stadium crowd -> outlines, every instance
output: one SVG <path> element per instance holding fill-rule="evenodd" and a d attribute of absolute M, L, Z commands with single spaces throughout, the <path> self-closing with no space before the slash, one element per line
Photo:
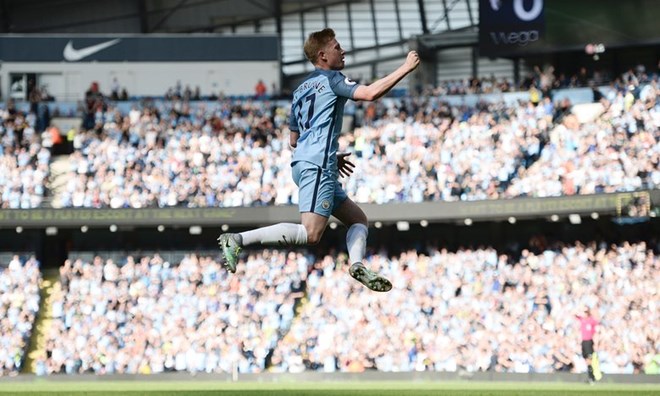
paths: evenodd
<path fill-rule="evenodd" d="M 0 263 L 0 377 L 8 375 L 16 375 L 21 369 L 24 361 L 24 357 L 36 315 L 39 309 L 39 283 L 41 276 L 39 269 L 39 262 L 33 257 L 23 259 L 15 254 L 8 263 Z"/>
<path fill-rule="evenodd" d="M 538 160 L 531 166 L 520 171 L 517 178 L 513 180 L 507 192 L 509 196 L 529 195 L 534 196 L 550 196 L 597 193 L 657 188 L 660 184 L 660 107 L 654 103 L 655 97 L 660 91 L 655 90 L 647 101 L 632 100 L 619 91 L 610 101 L 606 100 L 605 112 L 592 122 L 580 124 L 572 116 L 551 131 Z"/>
<path fill-rule="evenodd" d="M 603 101 L 605 111 L 591 122 L 578 123 L 565 104 L 559 106 L 546 97 L 536 106 L 529 102 L 508 106 L 501 103 L 479 105 L 475 108 L 452 107 L 435 98 L 395 99 L 356 109 L 357 128 L 340 139 L 340 150 L 353 152 L 358 171 L 345 183 L 346 190 L 357 202 L 366 203 L 472 200 L 534 196 L 551 196 L 634 190 L 660 186 L 660 103 L 656 104 L 657 87 L 652 84 L 643 99 L 632 100 L 621 91 Z M 180 103 L 169 109 L 134 109 L 125 117 L 112 108 L 100 116 L 99 131 L 84 132 L 76 137 L 70 168 L 74 174 L 60 197 L 63 205 L 69 207 L 220 207 L 292 204 L 297 203 L 296 189 L 290 177 L 290 151 L 286 143 L 286 109 L 269 102 L 248 101 L 238 103 L 224 102 L 215 109 L 187 109 Z"/>
<path fill-rule="evenodd" d="M 531 91 L 537 90 L 542 94 L 550 96 L 553 90 L 573 88 L 581 88 L 611 84 L 618 87 L 626 87 L 631 84 L 637 86 L 650 82 L 657 78 L 658 74 L 652 71 L 647 71 L 645 66 L 640 64 L 617 76 L 607 69 L 597 69 L 589 70 L 585 67 L 581 67 L 575 73 L 567 74 L 562 72 L 558 73 L 552 65 L 534 66 L 522 77 L 517 85 L 511 78 L 503 77 L 498 77 L 494 75 L 441 81 L 437 86 L 431 86 L 422 90 L 422 94 L 431 96 L 452 95 L 486 94 L 510 92 Z"/>
<path fill-rule="evenodd" d="M 45 193 L 46 183 L 49 173 L 49 165 L 51 153 L 35 128 L 37 120 L 35 113 L 31 112 L 27 114 L 17 111 L 10 102 L 6 108 L 0 108 L 0 209 L 25 209 L 38 207 L 41 203 Z"/>
<path fill-rule="evenodd" d="M 99 134 L 93 130 L 78 135 L 74 140 L 75 153 L 71 156 L 71 167 L 76 176 L 70 179 L 60 199 L 64 206 L 83 207 L 156 207 L 179 206 L 197 207 L 230 206 L 248 206 L 262 204 L 287 204 L 296 189 L 288 174 L 290 170 L 290 151 L 285 151 L 281 131 L 273 135 L 273 130 L 280 131 L 286 117 L 284 108 L 271 108 L 269 102 L 247 102 L 235 103 L 226 100 L 216 109 L 199 108 L 194 111 L 177 101 L 168 110 L 147 108 L 143 111 L 133 110 L 125 117 L 112 107 L 104 114 L 100 114 L 98 124 L 104 133 Z"/>
<path fill-rule="evenodd" d="M 92 260 L 76 259 L 67 261 L 60 269 L 61 290 L 54 296 L 53 311 L 54 323 L 47 337 L 46 355 L 36 360 L 38 375 L 61 373 L 70 374 L 88 372 L 99 374 L 122 373 L 157 373 L 169 371 L 209 372 L 260 372 L 265 368 L 266 357 L 289 327 L 294 315 L 294 304 L 302 295 L 302 279 L 306 275 L 309 259 L 302 254 L 265 250 L 250 256 L 240 276 L 229 276 L 220 263 L 212 257 L 189 254 L 177 263 L 170 263 L 158 255 L 139 257 L 127 256 L 120 262 L 97 257 Z"/>
<path fill-rule="evenodd" d="M 536 251 L 524 250 L 516 257 L 491 248 L 463 249 L 453 252 L 428 246 L 428 255 L 412 250 L 391 258 L 386 251 L 375 252 L 368 260 L 369 266 L 387 275 L 394 283 L 394 289 L 386 295 L 371 293 L 346 275 L 344 263 L 328 256 L 316 262 L 307 279 L 309 300 L 289 332 L 273 353 L 271 370 L 297 372 L 305 370 L 356 372 L 373 369 L 384 371 L 487 371 L 527 373 L 532 372 L 586 372 L 586 365 L 580 354 L 580 327 L 576 318 L 587 305 L 597 312 L 601 324 L 598 328 L 596 347 L 604 373 L 639 373 L 657 357 L 660 341 L 658 305 L 660 301 L 657 279 L 660 274 L 660 258 L 651 247 L 642 242 L 607 246 L 603 244 L 554 244 Z"/>
<path fill-rule="evenodd" d="M 511 252 L 487 247 L 449 251 L 429 245 L 423 251 L 409 250 L 392 256 L 385 250 L 370 252 L 368 265 L 392 278 L 395 288 L 388 294 L 372 293 L 347 275 L 345 252 L 316 258 L 308 254 L 265 249 L 247 253 L 236 275 L 229 277 L 213 257 L 189 255 L 172 266 L 157 255 L 140 258 L 128 256 L 121 263 L 97 257 L 90 262 L 82 260 L 67 261 L 61 269 L 62 290 L 52 306 L 57 319 L 48 338 L 47 356 L 38 361 L 38 374 L 69 373 L 157 373 L 167 371 L 212 372 L 300 372 L 306 370 L 357 372 L 366 370 L 407 371 L 586 372 L 586 365 L 580 354 L 580 327 L 576 316 L 590 306 L 600 323 L 595 342 L 604 373 L 639 373 L 648 370 L 660 347 L 658 278 L 660 270 L 659 246 L 639 242 L 608 245 L 604 243 L 548 243 L 540 237 L 531 248 Z M 294 319 L 294 306 L 297 299 L 303 302 L 299 316 Z"/>
<path fill-rule="evenodd" d="M 344 183 L 346 191 L 359 203 L 471 200 L 533 196 L 553 196 L 654 188 L 660 185 L 659 144 L 660 109 L 657 81 L 641 69 L 632 69 L 611 83 L 612 90 L 600 96 L 604 111 L 593 120 L 580 123 L 570 116 L 571 106 L 565 101 L 552 101 L 549 94 L 538 98 L 538 103 L 479 103 L 475 107 L 447 105 L 438 91 L 427 96 L 380 100 L 377 104 L 354 104 L 354 124 L 341 140 L 341 150 L 353 152 L 358 171 Z M 90 127 L 75 135 L 70 162 L 70 177 L 53 201 L 64 207 L 222 207 L 297 204 L 297 190 L 290 177 L 287 117 L 288 101 L 222 99 L 195 106 L 177 96 L 158 105 L 135 106 L 124 115 L 111 101 L 96 105 L 84 122 Z M 35 133 L 35 114 L 16 112 L 10 107 L 2 111 L 0 167 L 0 204 L 5 208 L 29 208 L 39 206 L 45 193 L 52 138 Z M 526 86 L 537 87 L 542 91 L 563 86 L 551 68 L 538 69 L 525 80 Z M 577 86 L 598 80 L 593 76 L 576 79 Z"/>

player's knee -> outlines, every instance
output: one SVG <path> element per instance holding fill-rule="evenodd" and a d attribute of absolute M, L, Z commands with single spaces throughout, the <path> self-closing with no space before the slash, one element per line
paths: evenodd
<path fill-rule="evenodd" d="M 369 227 L 368 220 L 366 216 L 367 215 L 362 214 L 362 215 L 357 216 L 344 223 L 346 226 L 350 228 L 352 226 L 356 224 L 361 224 L 368 228 Z"/>
<path fill-rule="evenodd" d="M 359 223 L 365 225 L 367 228 L 368 226 L 368 220 L 366 214 L 363 212 L 362 212 L 357 216 L 356 221 L 356 223 Z"/>

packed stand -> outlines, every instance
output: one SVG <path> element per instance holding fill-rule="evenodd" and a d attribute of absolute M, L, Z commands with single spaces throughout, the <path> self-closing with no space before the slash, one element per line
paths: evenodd
<path fill-rule="evenodd" d="M 386 251 L 370 252 L 365 264 L 391 278 L 395 288 L 384 294 L 371 292 L 348 275 L 345 254 L 332 254 L 316 259 L 303 253 L 266 250 L 252 251 L 238 266 L 239 273 L 229 276 L 214 257 L 189 255 L 173 266 L 157 255 L 135 259 L 131 255 L 118 264 L 109 259 L 67 261 L 61 269 L 62 288 L 52 304 L 55 322 L 48 337 L 46 357 L 36 361 L 38 375 L 61 373 L 156 373 L 174 371 L 203 372 L 300 372 L 306 370 L 357 372 L 368 370 L 391 371 L 486 371 L 522 373 L 535 372 L 586 372 L 586 363 L 581 356 L 579 315 L 589 306 L 598 322 L 595 344 L 603 373 L 649 373 L 660 349 L 659 312 L 660 245 L 645 242 L 613 244 L 599 243 L 549 243 L 539 237 L 528 249 L 499 251 L 488 247 L 450 251 L 429 245 L 423 251 L 411 250 L 392 256 Z M 304 301 L 299 316 L 294 319 L 294 308 L 299 300 Z"/>
<path fill-rule="evenodd" d="M 22 369 L 36 315 L 39 310 L 39 284 L 41 277 L 38 261 L 33 257 L 24 260 L 16 254 L 9 262 L 0 263 L 0 377 L 10 375 L 17 375 Z"/>
<path fill-rule="evenodd" d="M 144 374 L 178 371 L 215 373 L 224 372 L 256 373 L 264 370 L 267 356 L 288 328 L 294 316 L 294 305 L 302 295 L 303 279 L 307 272 L 309 258 L 302 253 L 264 250 L 247 257 L 240 265 L 238 273 L 229 275 L 215 257 L 192 254 L 187 255 L 178 263 L 169 263 L 158 255 L 139 257 L 128 256 L 120 262 L 96 256 L 91 262 L 81 259 L 69 260 L 60 269 L 61 292 L 54 296 L 53 311 L 54 323 L 47 337 L 46 356 L 36 360 L 37 375 L 86 373 L 105 374 L 117 373 Z"/>
<path fill-rule="evenodd" d="M 149 108 L 142 111 L 134 109 L 125 118 L 112 108 L 97 116 L 106 119 L 100 131 L 91 130 L 78 135 L 74 141 L 75 152 L 71 157 L 71 170 L 75 175 L 64 188 L 60 200 L 65 207 L 223 207 L 297 204 L 297 189 L 290 177 L 290 152 L 285 129 L 287 109 L 271 106 L 267 102 L 247 102 L 233 106 L 226 102 L 215 109 L 180 109 L 164 112 Z M 378 103 L 377 120 L 369 120 L 370 110 L 356 110 L 367 124 L 341 139 L 339 148 L 356 152 L 358 170 L 345 187 L 358 202 L 375 202 L 476 199 L 498 198 L 521 166 L 533 161 L 542 148 L 542 139 L 552 124 L 553 106 L 533 107 L 527 104 L 508 108 L 501 104 L 485 105 L 477 109 L 450 108 L 437 101 L 408 100 L 403 103 L 394 101 Z"/>
<path fill-rule="evenodd" d="M 411 250 L 391 258 L 385 251 L 372 254 L 365 264 L 389 277 L 393 282 L 393 290 L 385 294 L 373 293 L 348 276 L 344 258 L 336 261 L 329 256 L 317 261 L 307 279 L 307 302 L 287 335 L 278 345 L 272 356 L 270 370 L 276 372 L 300 372 L 305 370 L 355 372 L 368 370 L 391 371 L 486 371 L 524 373 L 574 372 L 585 373 L 587 368 L 581 353 L 580 323 L 577 317 L 583 313 L 585 307 L 591 307 L 598 321 L 595 345 L 603 373 L 632 373 L 649 372 L 660 348 L 659 311 L 660 297 L 657 280 L 660 275 L 659 246 L 627 242 L 619 245 L 563 243 L 518 252 L 515 256 L 490 248 L 447 250 L 429 246 L 426 254 Z"/>
<path fill-rule="evenodd" d="M 354 125 L 340 139 L 340 150 L 352 152 L 357 171 L 344 182 L 347 193 L 359 203 L 372 203 L 473 200 L 510 198 L 524 196 L 540 197 L 656 188 L 660 183 L 658 156 L 660 149 L 660 103 L 655 103 L 659 88 L 653 79 L 633 73 L 622 76 L 608 93 L 601 95 L 605 112 L 594 120 L 580 124 L 570 117 L 571 105 L 565 100 L 554 102 L 547 96 L 540 95 L 536 104 L 532 101 L 508 105 L 501 103 L 479 103 L 476 107 L 450 106 L 437 97 L 389 98 L 373 103 L 357 103 L 346 112 L 355 114 Z M 75 136 L 70 170 L 75 175 L 62 190 L 58 200 L 64 207 L 225 207 L 297 204 L 297 189 L 290 177 L 291 152 L 288 146 L 288 102 L 222 100 L 193 107 L 189 102 L 176 98 L 169 102 L 135 108 L 125 115 L 111 105 L 94 113 L 94 128 Z M 553 87 L 557 79 L 549 68 L 533 77 L 534 86 Z"/>
<path fill-rule="evenodd" d="M 358 203 L 372 203 L 473 200 L 501 198 L 519 170 L 534 162 L 543 148 L 544 140 L 553 124 L 554 107 L 551 102 L 535 107 L 529 103 L 508 107 L 502 103 L 482 104 L 475 109 L 450 107 L 437 100 L 411 100 L 404 101 L 383 101 L 367 107 L 361 115 L 366 126 L 356 129 L 354 133 L 340 137 L 340 150 L 355 152 L 356 171 L 345 183 L 346 192 Z"/>
<path fill-rule="evenodd" d="M 52 154 L 47 147 L 50 141 L 49 137 L 42 142 L 42 138 L 37 128 L 38 117 L 35 112 L 24 113 L 16 110 L 11 101 L 6 108 L 0 108 L 0 209 L 26 209 L 39 207 L 43 200 L 45 193 L 45 183 L 49 174 L 49 163 Z"/>
<path fill-rule="evenodd" d="M 585 67 L 581 67 L 574 73 L 557 72 L 552 65 L 532 67 L 530 71 L 523 76 L 517 84 L 510 77 L 498 77 L 494 75 L 461 79 L 444 80 L 435 86 L 425 88 L 421 93 L 429 96 L 487 94 L 527 91 L 536 89 L 545 94 L 550 94 L 552 90 L 574 88 L 581 88 L 602 85 L 610 83 L 614 84 L 647 82 L 651 80 L 653 76 L 648 74 L 642 65 L 638 66 L 627 71 L 621 76 L 613 76 L 609 71 L 598 69 L 590 71 Z M 633 80 L 629 78 L 632 74 Z"/>
<path fill-rule="evenodd" d="M 660 184 L 660 102 L 656 101 L 660 91 L 655 83 L 645 86 L 644 91 L 635 95 L 633 87 L 624 91 L 616 91 L 601 100 L 605 111 L 593 121 L 581 124 L 573 117 L 567 117 L 565 121 L 552 130 L 538 160 L 531 167 L 521 170 L 506 192 L 506 196 L 550 196 L 603 193 L 659 188 Z"/>
<path fill-rule="evenodd" d="M 60 199 L 64 207 L 130 207 L 134 208 L 183 206 L 190 207 L 224 207 L 289 204 L 297 193 L 290 176 L 290 154 L 280 128 L 286 121 L 286 110 L 261 102 L 224 102 L 211 110 L 203 107 L 192 109 L 182 101 L 175 101 L 166 109 L 148 107 L 141 111 L 135 108 L 123 117 L 116 108 L 110 107 L 106 112 L 97 114 L 99 129 L 80 133 L 74 140 L 75 151 L 71 158 L 71 170 L 75 175 L 63 189 Z"/>

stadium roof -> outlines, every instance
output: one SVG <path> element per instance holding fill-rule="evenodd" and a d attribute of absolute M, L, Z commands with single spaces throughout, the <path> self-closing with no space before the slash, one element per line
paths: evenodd
<path fill-rule="evenodd" d="M 284 15 L 293 14 L 334 5 L 356 2 L 356 0 L 159 0 L 116 0 L 103 2 L 92 0 L 0 0 L 0 32 L 5 33 L 163 33 L 211 32 L 229 27 Z"/>
<path fill-rule="evenodd" d="M 337 0 L 116 0 L 108 1 L 86 0 L 0 0 L 0 33 L 86 34 L 199 33 L 243 34 L 270 34 L 279 36 L 282 63 L 281 74 L 292 78 L 306 74 L 312 67 L 302 54 L 302 43 L 309 32 L 327 26 L 334 27 L 347 53 L 348 62 L 356 73 L 371 78 L 388 73 L 396 68 L 409 49 L 413 39 L 428 48 L 444 45 L 470 45 L 475 43 L 478 14 L 478 0 Z M 464 34 L 466 28 L 471 40 L 468 44 L 446 32 Z"/>

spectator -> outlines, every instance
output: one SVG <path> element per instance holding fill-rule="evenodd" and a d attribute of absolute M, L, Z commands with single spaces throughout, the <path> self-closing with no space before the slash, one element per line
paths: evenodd
<path fill-rule="evenodd" d="M 623 242 L 619 244 L 537 241 L 528 248 L 510 246 L 500 251 L 491 247 L 447 249 L 431 244 L 419 250 L 410 249 L 394 254 L 386 248 L 371 252 L 368 265 L 390 276 L 396 285 L 387 296 L 372 293 L 345 276 L 346 253 L 314 257 L 304 252 L 285 252 L 267 249 L 249 252 L 230 283 L 217 260 L 213 256 L 183 255 L 174 266 L 158 254 L 142 257 L 126 256 L 117 260 L 97 257 L 89 261 L 73 258 L 61 267 L 61 290 L 55 292 L 53 312 L 56 321 L 48 338 L 46 355 L 36 362 L 47 373 L 156 373 L 170 371 L 231 372 L 235 366 L 241 372 L 318 370 L 352 372 L 374 369 L 382 371 L 420 371 L 575 372 L 586 372 L 588 367 L 577 343 L 580 330 L 572 313 L 584 306 L 597 307 L 601 323 L 594 341 L 604 373 L 636 373 L 652 370 L 660 336 L 655 325 L 658 321 L 656 282 L 660 269 L 657 242 Z M 294 299 L 300 298 L 301 282 L 306 289 L 306 302 L 294 322 Z M 355 334 L 370 334 L 366 339 Z"/>
<path fill-rule="evenodd" d="M 345 182 L 345 189 L 355 201 L 375 203 L 498 199 L 525 196 L 540 197 L 652 189 L 660 185 L 659 158 L 658 86 L 640 68 L 633 68 L 614 82 L 601 101 L 606 111 L 592 121 L 577 123 L 569 101 L 554 103 L 546 95 L 535 108 L 525 101 L 516 104 L 478 103 L 475 107 L 451 106 L 434 97 L 386 98 L 374 106 L 355 108 L 356 129 L 340 138 L 341 150 L 354 151 L 359 172 Z M 53 201 L 68 207 L 217 207 L 296 204 L 298 198 L 289 177 L 286 119 L 289 108 L 273 101 L 221 100 L 211 106 L 187 103 L 179 97 L 156 107 L 148 103 L 126 114 L 105 103 L 96 83 L 87 91 L 86 130 L 77 137 L 77 149 L 71 158 L 73 178 Z M 54 146 L 53 136 L 33 137 L 49 122 L 48 105 L 39 102 L 39 114 L 18 112 L 11 104 L 2 112 L 1 151 L 4 180 L 0 180 L 3 207 L 34 207 L 40 205 L 46 189 L 49 158 L 34 155 Z M 437 92 L 486 90 L 495 85 L 493 76 L 463 85 L 442 83 Z M 12 160 L 24 147 L 30 158 L 29 162 Z M 551 78 L 531 75 L 530 83 Z M 115 195 L 107 193 L 114 185 L 119 189 Z M 9 177 L 9 172 L 20 173 L 22 177 Z"/>
<path fill-rule="evenodd" d="M 289 327 L 294 316 L 294 299 L 300 297 L 293 291 L 299 288 L 294 279 L 305 279 L 309 259 L 302 253 L 265 250 L 249 256 L 240 277 L 226 278 L 226 273 L 214 256 L 184 255 L 179 262 L 171 264 L 158 255 L 141 257 L 127 256 L 120 261 L 95 257 L 91 262 L 78 259 L 68 260 L 60 269 L 62 289 L 54 297 L 53 314 L 55 321 L 47 340 L 47 356 L 39 361 L 47 374 L 60 373 L 71 374 L 89 372 L 99 374 L 124 373 L 158 373 L 170 371 L 208 372 L 232 372 L 235 366 L 242 373 L 256 373 L 264 370 L 267 358 L 279 339 Z"/>
<path fill-rule="evenodd" d="M 0 208 L 22 209 L 35 208 L 41 204 L 45 193 L 45 182 L 49 173 L 50 151 L 46 148 L 46 144 L 52 144 L 46 138 L 42 146 L 42 140 L 35 129 L 36 118 L 30 114 L 26 114 L 16 111 L 10 103 L 6 110 L 0 110 Z"/>
<path fill-rule="evenodd" d="M 593 339 L 599 324 L 597 320 L 593 318 L 590 307 L 585 307 L 583 312 L 576 315 L 576 317 L 580 323 L 581 343 L 582 356 L 585 360 L 588 370 L 588 381 L 591 383 L 596 381 L 592 361 L 594 354 L 594 343 Z"/>
<path fill-rule="evenodd" d="M 266 94 L 267 88 L 263 80 L 259 79 L 257 84 L 255 86 L 255 98 L 258 99 L 264 98 Z"/>
<path fill-rule="evenodd" d="M 39 283 L 41 276 L 39 269 L 39 262 L 33 257 L 23 259 L 15 254 L 9 263 L 0 263 L 0 377 L 8 375 L 17 375 L 23 367 L 26 350 L 32 331 L 32 327 L 39 308 Z"/>
<path fill-rule="evenodd" d="M 341 269 L 347 259 L 327 256 L 316 261 L 308 277 L 308 302 L 286 337 L 281 340 L 274 352 L 273 371 L 289 370 L 301 356 L 307 370 L 351 371 L 365 366 L 384 371 L 408 371 L 423 370 L 446 371 L 550 372 L 559 371 L 585 372 L 587 368 L 576 342 L 579 330 L 571 313 L 581 306 L 593 304 L 597 301 L 604 324 L 596 341 L 602 370 L 607 373 L 630 373 L 642 371 L 645 356 L 654 353 L 660 339 L 655 324 L 659 319 L 655 305 L 659 302 L 654 281 L 660 270 L 660 256 L 653 252 L 658 246 L 625 242 L 620 245 L 560 243 L 535 251 L 520 249 L 509 255 L 491 248 L 447 250 L 428 245 L 426 254 L 411 249 L 393 257 L 385 250 L 373 253 L 369 264 L 395 279 L 394 289 L 385 297 L 364 291 L 345 278 Z M 538 304 L 541 296 L 548 303 Z M 366 339 L 355 334 L 370 334 Z"/>
<path fill-rule="evenodd" d="M 111 85 L 111 94 L 110 96 L 111 100 L 115 101 L 119 100 L 120 96 L 120 85 L 117 78 L 115 77 L 114 76 Z"/>

